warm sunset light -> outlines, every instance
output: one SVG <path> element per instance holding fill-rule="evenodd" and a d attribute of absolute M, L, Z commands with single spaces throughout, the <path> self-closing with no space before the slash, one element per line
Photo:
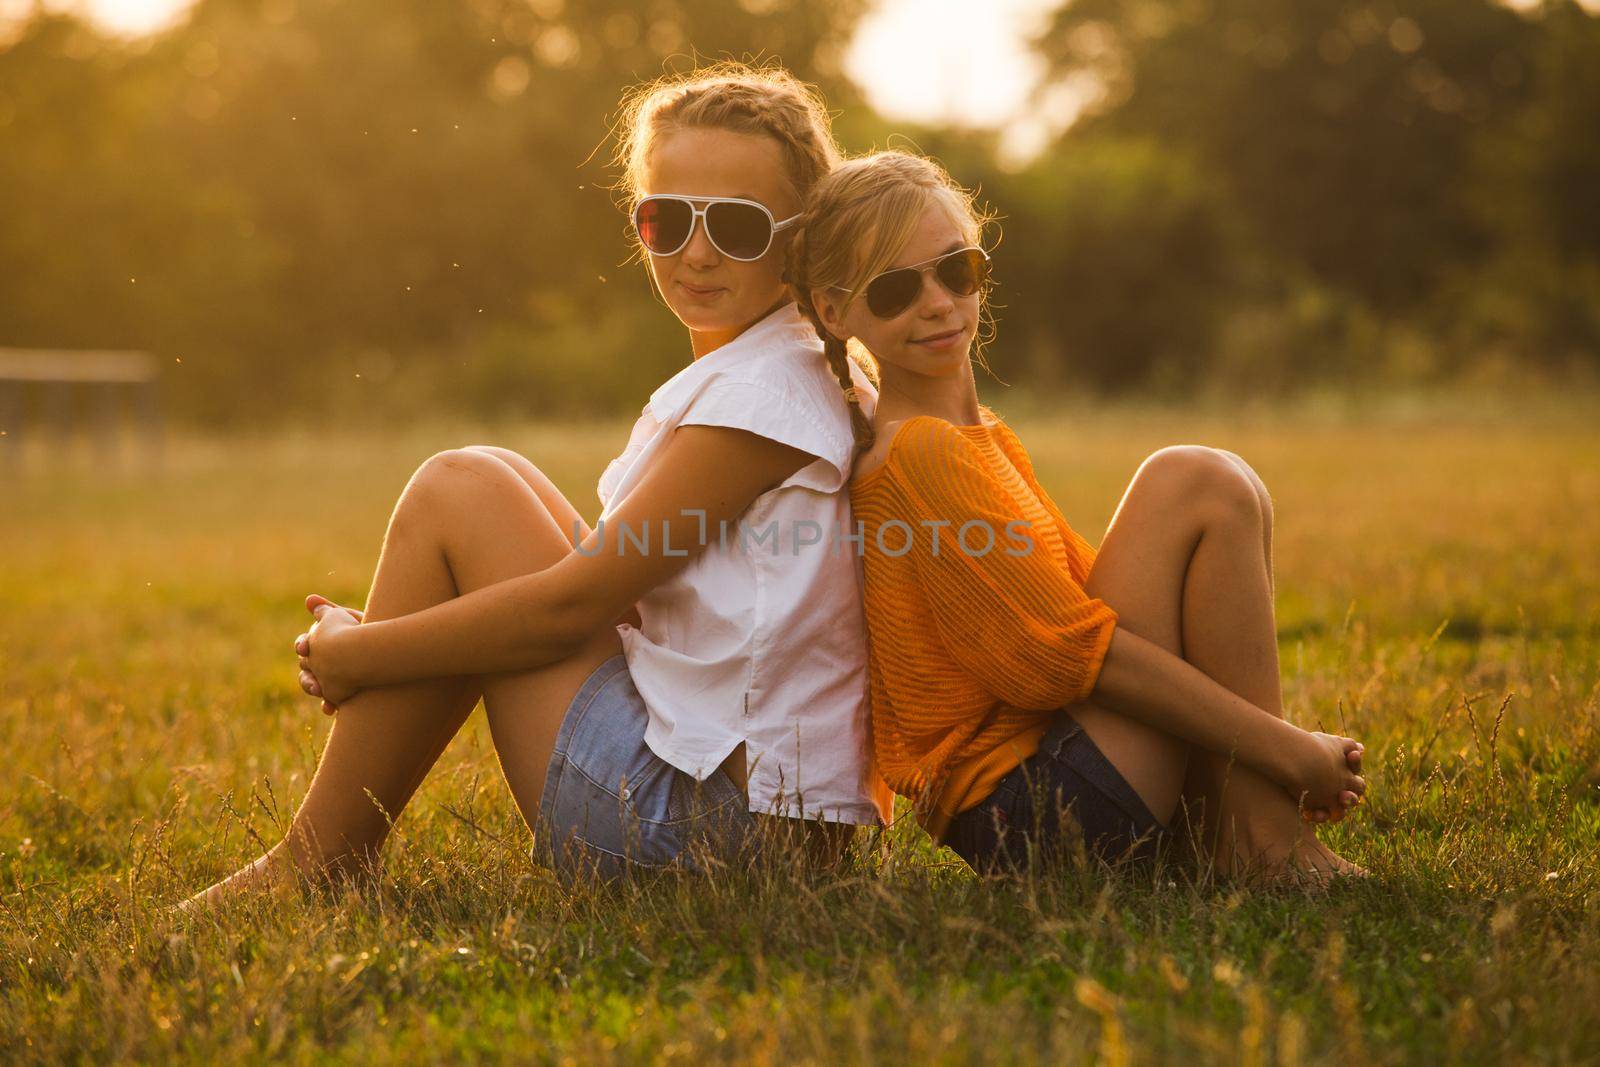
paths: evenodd
<path fill-rule="evenodd" d="M 1052 0 L 998 0 L 980 5 L 961 0 L 877 0 L 858 32 L 846 62 L 851 75 L 866 88 L 873 102 L 889 116 L 927 122 L 943 121 L 982 127 L 1001 126 L 1025 111 L 1042 68 L 1026 47 L 1025 38 L 1037 29 L 1041 18 L 1054 6 Z M 0 18 L 19 16 L 41 1 L 48 8 L 81 11 L 114 33 L 139 34 L 159 30 L 181 15 L 190 0 L 0 0 Z M 1046 115 L 1029 118 L 1010 136 L 1020 152 L 1032 149 L 1046 132 L 1061 123 L 1062 111 L 1053 105 Z"/>
<path fill-rule="evenodd" d="M 769 1064 L 1600 1065 L 1600 0 L 0 0 L 0 956 L 0 1050 L 5 1064 Z"/>
<path fill-rule="evenodd" d="M 131 35 L 150 33 L 170 25 L 189 5 L 189 0 L 0 0 L 0 19 L 21 17 L 37 5 L 48 9 L 80 12 L 110 31 Z"/>

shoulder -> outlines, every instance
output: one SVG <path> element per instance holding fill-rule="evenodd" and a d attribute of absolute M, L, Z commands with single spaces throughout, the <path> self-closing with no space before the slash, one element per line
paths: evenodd
<path fill-rule="evenodd" d="M 857 459 L 854 471 L 854 477 L 860 480 L 879 471 L 884 465 L 890 453 L 896 433 L 904 420 L 896 420 L 887 423 L 874 425 L 874 444 Z"/>
<path fill-rule="evenodd" d="M 994 438 L 1001 448 L 1019 469 L 1031 474 L 1032 467 L 1030 455 L 1020 438 L 1009 424 L 996 416 L 993 420 Z"/>
<path fill-rule="evenodd" d="M 820 337 L 790 304 L 747 329 L 744 333 L 711 352 L 696 359 L 655 390 L 647 407 L 660 422 L 711 393 L 768 394 L 768 402 L 811 410 L 824 405 L 830 383 Z M 840 394 L 839 386 L 832 382 L 832 393 Z"/>
<path fill-rule="evenodd" d="M 919 415 L 878 425 L 874 445 L 858 462 L 856 473 L 858 479 L 887 475 L 916 486 L 957 483 L 984 476 L 982 458 L 976 445 L 961 429 L 944 419 L 929 415 Z"/>
<path fill-rule="evenodd" d="M 768 404 L 782 409 L 791 416 L 808 420 L 829 436 L 845 443 L 849 437 L 849 416 L 842 388 L 827 365 L 820 341 L 813 334 L 808 337 L 792 333 L 786 337 L 773 338 L 746 358 L 722 366 L 706 383 L 707 390 L 768 394 Z"/>

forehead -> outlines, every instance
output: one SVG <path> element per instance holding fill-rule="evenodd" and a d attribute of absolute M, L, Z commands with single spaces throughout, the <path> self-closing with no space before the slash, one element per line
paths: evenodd
<path fill-rule="evenodd" d="M 687 128 L 667 131 L 654 139 L 645 169 L 645 193 L 696 196 L 748 197 L 789 215 L 797 207 L 795 195 L 790 188 L 783 151 L 774 138 L 719 129 Z"/>
<path fill-rule="evenodd" d="M 922 262 L 968 244 L 967 237 L 947 207 L 937 199 L 926 206 L 915 228 L 899 252 L 894 256 L 887 269 L 899 268 Z"/>

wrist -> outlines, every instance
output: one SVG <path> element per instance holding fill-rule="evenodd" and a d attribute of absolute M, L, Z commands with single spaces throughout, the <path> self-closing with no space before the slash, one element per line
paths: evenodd
<path fill-rule="evenodd" d="M 1314 747 L 1315 743 L 1306 731 L 1286 721 L 1274 717 L 1272 730 L 1263 765 L 1258 768 L 1265 776 L 1286 789 L 1293 791 L 1296 784 L 1304 781 L 1304 769 L 1307 763 L 1308 747 Z"/>
<path fill-rule="evenodd" d="M 366 641 L 361 632 L 376 624 L 363 623 L 344 627 L 328 635 L 325 653 L 329 662 L 338 676 L 347 682 L 358 687 L 366 687 L 377 683 L 368 677 L 363 668 L 366 658 L 362 655 Z"/>

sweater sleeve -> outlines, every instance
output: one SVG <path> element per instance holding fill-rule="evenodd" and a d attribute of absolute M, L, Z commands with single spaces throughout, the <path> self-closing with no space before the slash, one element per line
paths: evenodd
<path fill-rule="evenodd" d="M 908 549 L 946 649 L 996 699 L 1016 709 L 1048 711 L 1082 700 L 1092 692 L 1118 617 L 1110 605 L 1087 595 L 1068 567 L 1052 555 L 1040 533 L 1029 528 L 1021 510 L 988 469 L 978 448 L 947 422 L 930 416 L 907 421 L 895 443 L 894 470 L 907 501 L 911 531 Z M 904 530 L 880 534 L 889 552 L 898 552 Z"/>
<path fill-rule="evenodd" d="M 1069 548 L 1069 558 L 1074 576 L 1080 583 L 1087 580 L 1088 570 L 1097 555 L 1096 550 L 1070 525 L 1057 505 L 1038 479 L 1026 450 L 1009 426 L 1001 423 L 1002 434 L 1007 453 L 1030 488 L 1057 525 L 1062 540 Z"/>

